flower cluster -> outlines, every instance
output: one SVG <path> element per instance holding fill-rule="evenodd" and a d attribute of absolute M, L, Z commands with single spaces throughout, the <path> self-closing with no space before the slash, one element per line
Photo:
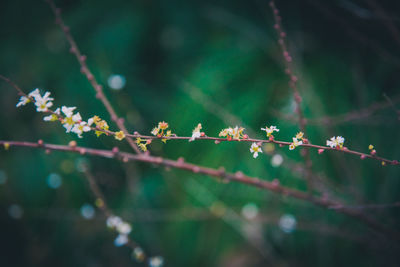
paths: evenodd
<path fill-rule="evenodd" d="M 77 108 L 75 107 L 70 107 L 62 106 L 61 109 L 65 116 L 63 117 L 60 116 L 61 122 L 66 130 L 67 134 L 69 132 L 73 132 L 77 134 L 79 138 L 82 138 L 82 133 L 90 131 L 91 129 L 90 125 L 92 122 L 87 123 L 89 122 L 82 121 L 82 118 L 79 112 L 78 112 L 74 114 L 73 111 Z M 51 115 L 53 115 L 57 114 L 56 111 L 58 111 L 58 116 L 59 114 L 59 109 L 58 109 Z M 53 119 L 49 119 L 50 121 Z"/>
<path fill-rule="evenodd" d="M 334 137 L 336 136 L 333 137 L 329 140 L 326 141 L 326 145 L 331 147 L 332 148 L 342 149 L 343 147 L 343 146 L 345 139 L 341 136 Z"/>
<path fill-rule="evenodd" d="M 200 131 L 202 128 L 202 126 L 200 122 L 194 129 L 192 132 L 192 136 L 189 140 L 189 142 L 191 142 L 195 140 L 195 139 L 205 135 L 204 132 L 200 132 Z"/>
<path fill-rule="evenodd" d="M 248 135 L 243 133 L 245 129 L 246 128 L 236 126 L 235 128 L 230 127 L 222 130 L 219 134 L 220 137 L 226 137 L 228 141 L 232 140 L 233 139 L 237 140 L 244 139 L 248 139 Z"/>
<path fill-rule="evenodd" d="M 173 136 L 171 130 L 167 130 L 168 126 L 169 127 L 168 123 L 167 123 L 163 121 L 158 123 L 158 127 L 152 128 L 154 129 L 150 132 L 154 135 L 158 137 L 169 137 Z M 169 139 L 165 138 L 162 138 L 162 142 L 167 143 L 165 142 Z"/>
<path fill-rule="evenodd" d="M 49 108 L 53 106 L 53 98 L 50 97 L 50 92 L 46 92 L 42 97 L 38 88 L 37 88 L 31 92 L 27 95 L 22 96 L 16 106 L 19 107 L 25 105 L 30 102 L 34 103 L 38 112 L 43 112 L 50 113 L 50 115 L 44 117 L 43 120 L 50 122 L 56 121 L 60 121 L 67 133 L 72 132 L 76 134 L 81 139 L 84 132 L 88 132 L 92 130 L 92 124 L 95 124 L 97 130 L 95 132 L 98 137 L 108 131 L 109 127 L 106 121 L 102 120 L 97 116 L 90 118 L 87 122 L 82 120 L 82 118 L 79 112 L 75 113 L 76 107 L 71 107 L 63 106 L 54 110 L 54 111 Z M 121 131 L 115 133 L 115 139 L 121 140 L 125 138 L 125 134 Z"/>
<path fill-rule="evenodd" d="M 106 133 L 109 129 L 109 127 L 106 121 L 101 119 L 99 116 L 96 115 L 94 116 L 88 120 L 88 121 L 90 125 L 94 123 L 96 127 L 98 130 L 95 131 L 95 133 L 97 136 L 98 137 L 103 134 L 108 134 Z M 121 141 L 123 139 L 122 137 Z"/>
<path fill-rule="evenodd" d="M 136 142 L 136 143 L 141 150 L 145 152 L 147 151 L 147 145 L 151 143 L 153 141 L 150 139 L 143 139 L 139 137 L 138 137 L 135 142 Z"/>
<path fill-rule="evenodd" d="M 304 140 L 303 137 L 304 139 L 304 133 L 302 132 L 298 132 L 300 133 L 297 133 L 295 137 L 292 138 L 293 142 L 289 145 L 289 150 L 294 150 L 297 146 L 302 145 Z"/>
<path fill-rule="evenodd" d="M 29 93 L 27 97 L 26 95 L 20 97 L 20 101 L 17 103 L 16 107 L 21 107 L 19 106 L 25 105 L 33 100 L 38 112 L 47 112 L 49 107 L 50 108 L 53 104 L 53 102 L 54 98 L 50 98 L 50 92 L 44 92 L 46 93 L 42 96 L 38 88 L 36 88 L 36 89 Z"/>
<path fill-rule="evenodd" d="M 108 227 L 112 229 L 117 231 L 119 234 L 115 240 L 114 242 L 116 246 L 120 246 L 124 245 L 129 242 L 128 236 L 132 229 L 131 225 L 128 223 L 123 221 L 120 217 L 114 215 L 110 215 L 107 219 L 106 223 Z"/>
<path fill-rule="evenodd" d="M 250 152 L 253 153 L 253 157 L 256 158 L 258 157 L 258 153 L 262 153 L 262 151 L 259 145 L 256 145 L 258 144 L 253 142 L 250 148 Z"/>
<path fill-rule="evenodd" d="M 265 128 L 261 128 L 261 130 L 265 131 L 267 136 L 268 137 L 272 136 L 273 132 L 279 132 L 279 128 L 278 130 L 276 126 L 272 126 L 268 127 L 266 126 Z"/>

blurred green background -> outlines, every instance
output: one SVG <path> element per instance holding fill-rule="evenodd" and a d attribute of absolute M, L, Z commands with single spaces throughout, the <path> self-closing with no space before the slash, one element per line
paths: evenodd
<path fill-rule="evenodd" d="M 367 227 L 351 218 L 296 200 L 238 184 L 218 182 L 205 176 L 139 163 L 123 163 L 113 160 L 56 152 L 46 155 L 43 151 L 13 147 L 8 151 L 0 150 L 0 266 L 147 266 L 132 260 L 129 248 L 114 246 L 115 233 L 106 228 L 104 215 L 94 207 L 94 198 L 79 167 L 82 162 L 88 163 L 113 211 L 133 224 L 132 238 L 150 255 L 161 255 L 168 266 L 398 266 L 398 246 L 383 238 L 379 238 Z M 299 131 L 296 122 L 286 119 L 294 115 L 294 100 L 285 75 L 271 11 L 267 1 L 158 1 L 154 0 L 124 1 L 56 1 L 79 46 L 88 59 L 88 64 L 121 117 L 125 117 L 128 130 L 147 134 L 160 121 L 166 120 L 175 134 L 187 136 L 200 121 L 208 136 L 217 136 L 220 129 L 241 124 L 251 137 L 264 138 L 260 127 L 276 125 L 281 129 L 276 139 L 288 140 Z M 317 119 L 327 116 L 337 116 L 378 103 L 387 104 L 384 93 L 394 101 L 399 93 L 400 45 L 398 32 L 400 4 L 395 1 L 363 1 L 344 0 L 326 1 L 278 1 L 298 77 L 306 118 Z M 97 115 L 107 120 L 112 130 L 116 129 L 80 69 L 61 30 L 54 23 L 54 16 L 44 1 L 9 1 L 0 2 L 0 74 L 8 76 L 28 93 L 36 87 L 51 91 L 56 106 L 76 106 L 84 119 Z M 149 146 L 152 154 L 174 159 L 182 156 L 189 162 L 216 168 L 223 166 L 230 172 L 242 171 L 246 174 L 270 181 L 276 178 L 285 186 L 306 190 L 303 163 L 299 148 L 289 152 L 287 148 L 263 147 L 265 153 L 255 159 L 250 155 L 248 143 L 227 143 L 172 141 L 166 143 L 154 142 Z M 349 205 L 397 202 L 400 198 L 399 166 L 382 167 L 379 162 L 370 160 L 361 161 L 356 156 L 325 152 L 322 156 L 311 150 L 317 189 L 332 199 L 339 199 Z M 370 143 L 374 144 L 380 156 L 400 160 L 399 123 L 397 112 L 390 106 L 373 112 L 364 112 L 362 118 L 351 120 L 335 119 L 309 125 L 307 134 L 312 143 L 322 144 L 333 135 L 343 135 L 349 148 L 366 152 Z M 0 81 L 0 140 L 43 141 L 63 145 L 74 139 L 81 146 L 109 149 L 117 145 L 121 150 L 131 151 L 126 144 L 104 136 L 98 138 L 88 132 L 82 140 L 66 132 L 60 124 L 44 122 L 32 105 L 16 109 L 18 98 L 15 89 Z M 392 228 L 399 230 L 398 208 L 365 210 L 369 215 Z M 111 89 L 121 80 L 125 83 L 121 90 Z"/>

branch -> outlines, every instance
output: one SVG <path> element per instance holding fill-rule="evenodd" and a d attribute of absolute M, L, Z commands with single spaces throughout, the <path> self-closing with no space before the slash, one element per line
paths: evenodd
<path fill-rule="evenodd" d="M 400 165 L 400 163 L 396 160 L 391 160 L 381 157 L 375 155 L 377 154 L 368 154 L 351 150 L 349 150 L 346 146 L 341 149 L 336 148 L 332 148 L 328 146 L 314 145 L 308 142 L 301 144 L 297 145 L 306 148 L 313 148 L 318 149 L 318 152 L 321 153 L 326 150 L 330 150 L 339 151 L 360 156 L 361 159 L 369 158 L 381 161 L 384 164 L 396 165 Z M 263 139 L 255 139 L 251 138 L 241 139 L 231 139 L 203 136 L 202 136 L 195 139 L 204 140 L 213 140 L 217 144 L 221 142 L 227 141 L 246 142 L 254 142 L 259 144 L 266 143 L 272 143 L 277 144 L 280 146 L 290 146 L 291 142 L 279 141 L 271 137 L 267 140 Z M 192 137 L 178 136 L 175 134 L 168 136 L 150 136 L 142 135 L 137 132 L 133 134 L 129 134 L 127 133 L 124 135 L 128 138 L 145 139 L 152 140 L 156 139 L 167 140 L 188 140 Z M 23 95 L 30 99 L 33 103 L 36 100 L 28 95 L 13 82 L 9 79 L 1 75 L 0 74 L 0 79 L 2 79 L 8 83 L 18 91 L 20 95 Z M 117 133 L 109 130 L 105 130 L 101 128 L 95 127 L 91 127 L 91 130 L 103 132 L 109 135 L 115 136 Z M 49 108 L 48 107 L 47 113 L 53 114 L 58 117 L 61 121 L 64 117 L 61 115 L 56 113 Z"/>
<path fill-rule="evenodd" d="M 397 114 L 399 115 L 399 111 L 394 107 L 394 104 L 400 103 L 400 95 L 397 95 L 388 100 L 387 96 L 384 95 L 386 101 L 382 101 L 373 103 L 366 107 L 346 113 L 334 116 L 325 116 L 317 118 L 306 119 L 308 124 L 315 125 L 324 125 L 329 126 L 336 125 L 356 120 L 364 119 L 369 117 L 378 111 L 391 107 L 395 109 Z M 289 116 L 280 112 L 275 110 L 273 113 L 281 118 L 289 121 L 296 122 L 296 120 L 293 116 Z"/>
<path fill-rule="evenodd" d="M 75 55 L 77 60 L 81 67 L 82 74 L 84 74 L 96 93 L 96 97 L 102 102 L 110 116 L 111 120 L 115 122 L 120 130 L 127 134 L 128 132 L 124 124 L 124 118 L 119 118 L 117 114 L 109 101 L 105 95 L 103 91 L 103 86 L 99 84 L 87 65 L 86 60 L 87 59 L 86 55 L 82 55 L 77 45 L 70 32 L 70 28 L 65 24 L 61 16 L 61 11 L 59 7 L 58 9 L 52 0 L 46 0 L 53 12 L 56 18 L 56 24 L 58 24 L 64 33 L 65 36 L 70 45 L 70 52 Z M 131 138 L 126 138 L 129 145 L 134 149 L 136 153 L 140 154 L 142 152 L 140 150 Z"/>
<path fill-rule="evenodd" d="M 96 199 L 96 206 L 104 213 L 107 218 L 110 218 L 114 214 L 109 208 L 103 194 L 94 177 L 90 171 L 89 172 L 88 166 L 84 166 L 83 172 L 85 177 L 88 181 L 89 187 Z M 138 261 L 142 262 L 146 260 L 147 256 L 143 251 L 143 249 L 135 242 L 130 238 L 128 236 L 128 241 L 124 245 L 132 249 L 133 253 Z"/>
<path fill-rule="evenodd" d="M 390 229 L 371 218 L 356 210 L 347 208 L 339 202 L 330 200 L 325 198 L 320 198 L 314 197 L 304 192 L 286 187 L 280 185 L 278 179 L 270 182 L 254 177 L 247 176 L 241 172 L 231 173 L 226 172 L 224 168 L 215 169 L 201 166 L 185 162 L 182 157 L 177 160 L 173 160 L 151 156 L 147 154 L 135 154 L 124 152 L 120 152 L 116 147 L 112 150 L 104 150 L 82 147 L 51 144 L 45 144 L 41 139 L 36 143 L 31 142 L 13 141 L 8 141 L 0 140 L 0 144 L 9 149 L 10 146 L 18 146 L 43 149 L 48 153 L 54 150 L 97 156 L 116 159 L 123 162 L 136 161 L 151 163 L 157 165 L 180 169 L 199 174 L 204 174 L 216 178 L 248 185 L 278 194 L 284 196 L 289 196 L 293 198 L 303 200 L 313 204 L 324 208 L 328 208 L 341 206 L 341 209 L 334 209 L 335 211 L 357 219 L 376 231 L 384 235 L 389 238 L 400 242 L 400 234 L 394 230 Z"/>
<path fill-rule="evenodd" d="M 270 0 L 270 6 L 273 12 L 275 24 L 274 27 L 278 35 L 278 43 L 281 47 L 284 60 L 285 68 L 285 72 L 289 79 L 289 87 L 293 90 L 296 106 L 295 110 L 297 114 L 300 131 L 301 131 L 307 134 L 306 129 L 306 125 L 307 121 L 305 120 L 303 111 L 301 107 L 302 99 L 299 93 L 297 86 L 298 79 L 293 70 L 293 59 L 287 48 L 285 40 L 287 36 L 283 29 L 281 22 L 282 19 L 276 6 L 274 0 Z M 312 162 L 308 150 L 303 150 L 301 154 L 305 162 L 306 168 L 306 177 L 308 189 L 312 194 L 313 187 Z"/>

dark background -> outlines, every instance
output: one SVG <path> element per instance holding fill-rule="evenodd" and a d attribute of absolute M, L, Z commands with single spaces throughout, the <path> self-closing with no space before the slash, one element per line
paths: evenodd
<path fill-rule="evenodd" d="M 167 266 L 398 266 L 398 247 L 386 239 L 380 238 L 363 224 L 350 218 L 305 202 L 262 191 L 240 184 L 227 184 L 179 170 L 169 170 L 142 163 L 123 164 L 117 161 L 58 152 L 46 155 L 43 151 L 13 147 L 0 153 L 0 199 L 0 266 L 146 266 L 131 259 L 129 248 L 113 246 L 115 234 L 106 228 L 104 217 L 98 209 L 90 220 L 81 216 L 82 207 L 95 201 L 79 168 L 81 162 L 88 162 L 112 210 L 134 225 L 131 237 L 151 255 L 162 255 Z M 287 83 L 271 11 L 267 1 L 99 1 L 82 1 L 56 1 L 79 46 L 88 59 L 88 65 L 104 88 L 119 115 L 125 118 L 129 130 L 148 134 L 159 121 L 167 121 L 175 134 L 188 136 L 199 121 L 209 136 L 217 136 L 220 129 L 241 124 L 252 137 L 265 137 L 259 128 L 276 124 L 281 130 L 276 138 L 289 141 L 298 131 L 297 123 L 284 119 L 294 115 L 293 94 Z M 370 1 L 277 1 L 288 37 L 306 117 L 315 118 L 340 115 L 378 103 L 386 103 L 384 93 L 393 100 L 399 94 L 400 36 L 389 25 L 399 28 L 400 5 L 393 1 L 377 1 L 385 14 Z M 37 87 L 51 92 L 56 106 L 76 106 L 84 119 L 97 115 L 107 120 L 113 130 L 117 130 L 80 69 L 48 5 L 43 1 L 9 1 L 0 2 L 0 74 L 8 76 L 27 92 Z M 230 172 L 238 171 L 270 181 L 277 177 L 282 185 L 306 190 L 300 151 L 276 147 L 254 159 L 249 152 L 249 143 L 228 143 L 169 141 L 166 145 L 155 141 L 149 146 L 152 154 L 174 159 L 183 156 L 189 162 L 216 168 L 223 166 Z M 397 202 L 400 197 L 399 166 L 382 166 L 378 161 L 360 160 L 356 156 L 310 150 L 314 172 L 322 178 L 318 188 L 350 205 Z M 89 132 L 80 140 L 73 134 L 67 134 L 59 124 L 44 122 L 32 105 L 16 109 L 17 91 L 0 81 L 0 139 L 66 144 L 73 139 L 83 146 L 105 149 L 118 145 L 122 151 L 131 151 L 126 144 L 105 136 L 98 138 Z M 369 144 L 374 144 L 379 155 L 392 159 L 400 159 L 399 119 L 391 106 L 355 120 L 335 120 L 308 126 L 308 138 L 314 143 L 323 145 L 330 136 L 341 135 L 346 138 L 345 145 L 352 149 L 367 152 Z M 365 210 L 369 215 L 399 231 L 398 208 Z M 113 73 L 125 76 L 126 86 L 120 91 L 110 89 L 106 81 Z M 285 232 L 280 221 L 286 214 L 298 222 L 289 234 Z M 243 216 L 243 207 L 258 208 L 258 216 L 250 221 Z M 50 174 L 60 176 L 63 184 L 55 190 L 47 182 Z M 282 165 L 273 167 L 270 160 L 276 152 L 284 158 Z"/>

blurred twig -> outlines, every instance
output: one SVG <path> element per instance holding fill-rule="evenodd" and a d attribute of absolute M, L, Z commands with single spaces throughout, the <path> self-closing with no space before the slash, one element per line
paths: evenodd
<path fill-rule="evenodd" d="M 297 87 L 298 77 L 294 74 L 293 65 L 293 59 L 287 47 L 286 43 L 286 39 L 287 35 L 283 28 L 281 23 L 282 19 L 276 6 L 274 0 L 270 1 L 270 6 L 272 10 L 275 22 L 274 27 L 278 35 L 278 43 L 281 48 L 285 66 L 285 72 L 289 79 L 289 86 L 292 90 L 294 95 L 294 99 L 296 104 L 295 111 L 297 115 L 298 122 L 300 130 L 307 136 L 306 126 L 307 122 L 304 117 L 302 106 L 301 108 L 302 99 L 299 93 L 298 86 Z M 309 192 L 312 194 L 313 188 L 312 162 L 308 150 L 303 149 L 301 154 L 305 161 L 306 171 L 305 175 Z"/>
<path fill-rule="evenodd" d="M 337 15 L 329 9 L 326 4 L 327 2 L 317 1 L 311 0 L 307 0 L 308 3 L 318 10 L 327 18 L 337 23 L 340 28 L 344 30 L 347 35 L 352 39 L 357 41 L 363 45 L 367 45 L 379 55 L 387 61 L 392 63 L 398 67 L 400 67 L 400 59 L 392 54 L 383 47 L 375 40 L 368 37 L 353 27 L 354 24 L 348 21 L 342 16 Z"/>
<path fill-rule="evenodd" d="M 397 109 L 391 98 L 390 98 L 384 93 L 383 95 L 392 108 L 395 112 L 397 116 L 397 119 L 400 120 L 400 110 Z"/>
<path fill-rule="evenodd" d="M 89 168 L 90 167 L 86 165 L 82 167 L 84 175 L 88 182 L 91 191 L 95 197 L 96 198 L 95 203 L 98 208 L 105 214 L 106 218 L 110 218 L 114 214 L 108 206 L 105 197 L 96 181 L 94 175 L 90 172 Z M 132 251 L 135 251 L 135 249 L 138 249 L 142 252 L 139 259 L 137 260 L 144 261 L 147 257 L 147 256 L 139 245 L 129 237 L 127 236 L 128 240 L 127 241 L 124 245 L 132 249 Z"/>
<path fill-rule="evenodd" d="M 318 118 L 313 118 L 307 119 L 307 123 L 311 125 L 325 125 L 329 126 L 336 125 L 356 120 L 364 119 L 369 117 L 378 111 L 391 107 L 400 102 L 400 94 L 391 98 L 390 101 L 384 101 L 376 102 L 364 108 L 356 110 L 346 113 L 334 116 L 326 116 Z M 289 121 L 296 122 L 296 117 L 282 113 L 274 109 L 273 113 L 281 118 L 285 119 Z"/>

